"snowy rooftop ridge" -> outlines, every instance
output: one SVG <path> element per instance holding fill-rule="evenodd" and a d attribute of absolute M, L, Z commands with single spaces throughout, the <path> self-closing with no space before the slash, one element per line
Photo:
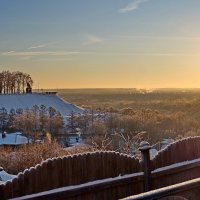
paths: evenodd
<path fill-rule="evenodd" d="M 11 146 L 26 144 L 28 143 L 28 139 L 24 136 L 22 136 L 20 132 L 15 132 L 17 133 L 9 133 L 11 134 L 3 133 L 5 134 L 1 133 L 0 134 L 0 146 L 5 145 L 13 145 Z"/>
<path fill-rule="evenodd" d="M 78 114 L 79 113 L 81 114 L 84 110 L 74 105 L 67 102 L 60 98 L 55 94 L 39 93 L 34 93 L 30 94 L 14 94 L 4 95 L 0 95 L 0 108 L 3 107 L 5 107 L 9 112 L 13 107 L 15 110 L 19 108 L 25 109 L 33 107 L 35 105 L 39 105 L 37 106 L 44 105 L 47 107 L 51 107 L 50 106 L 54 108 L 58 111 L 60 112 L 63 117 L 70 115 L 71 112 L 74 111 L 73 112 Z"/>

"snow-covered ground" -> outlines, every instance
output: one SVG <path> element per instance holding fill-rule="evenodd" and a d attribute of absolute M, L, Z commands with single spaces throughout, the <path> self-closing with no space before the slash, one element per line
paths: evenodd
<path fill-rule="evenodd" d="M 4 171 L 0 171 L 0 184 L 4 184 L 6 182 L 15 178 L 17 176 L 9 174 L 8 173 Z"/>
<path fill-rule="evenodd" d="M 70 114 L 72 111 L 77 114 L 80 113 L 80 114 L 83 113 L 84 110 L 74 105 L 67 102 L 60 98 L 56 95 L 52 94 L 38 93 L 35 93 L 31 94 L 10 94 L 0 95 L 0 107 L 5 107 L 8 111 L 13 108 L 16 109 L 21 108 L 23 109 L 30 108 L 35 105 L 41 106 L 39 105 L 45 105 L 46 107 L 50 107 L 50 106 L 54 108 L 58 111 L 60 112 L 63 117 L 70 115 Z"/>

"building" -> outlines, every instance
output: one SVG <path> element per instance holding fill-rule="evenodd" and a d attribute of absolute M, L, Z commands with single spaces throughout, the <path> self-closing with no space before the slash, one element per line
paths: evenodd
<path fill-rule="evenodd" d="M 55 92 L 46 92 L 48 93 L 43 93 L 15 94 L 10 94 L 0 95 L 0 107 L 5 107 L 8 112 L 12 109 L 24 109 L 31 108 L 35 105 L 39 106 L 43 105 L 47 107 L 52 107 L 56 109 L 64 118 L 67 118 L 72 112 L 75 114 L 82 114 L 84 111 L 84 109 L 78 107 L 62 99 L 58 96 L 57 96 Z"/>
<path fill-rule="evenodd" d="M 15 147 L 20 145 L 27 144 L 28 142 L 28 138 L 22 135 L 22 133 L 18 132 L 14 133 L 0 133 L 0 147 L 8 146 Z"/>

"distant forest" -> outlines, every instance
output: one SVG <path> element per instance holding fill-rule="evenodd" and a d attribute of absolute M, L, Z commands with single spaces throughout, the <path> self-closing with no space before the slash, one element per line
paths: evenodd
<path fill-rule="evenodd" d="M 26 92 L 26 88 L 31 89 L 33 84 L 33 81 L 30 75 L 29 74 L 18 71 L 14 72 L 7 71 L 4 71 L 0 72 L 0 94 L 11 94 L 20 93 L 24 93 Z"/>

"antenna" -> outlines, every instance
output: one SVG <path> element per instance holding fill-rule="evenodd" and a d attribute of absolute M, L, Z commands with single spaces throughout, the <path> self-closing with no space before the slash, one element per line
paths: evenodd
<path fill-rule="evenodd" d="M 39 82 L 38 84 L 38 94 L 39 92 Z"/>

